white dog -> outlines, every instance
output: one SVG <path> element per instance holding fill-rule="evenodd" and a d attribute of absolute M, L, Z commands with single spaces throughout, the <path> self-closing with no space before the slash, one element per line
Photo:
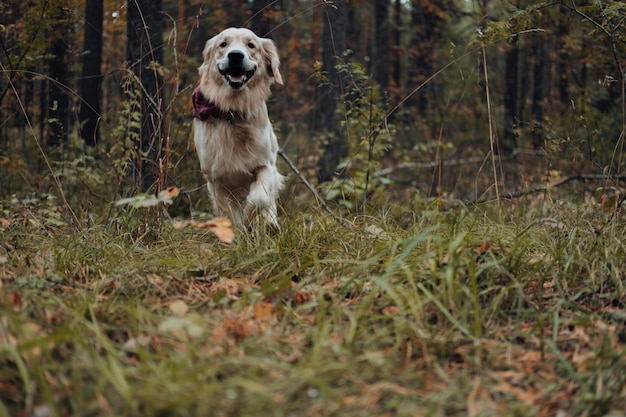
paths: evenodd
<path fill-rule="evenodd" d="M 240 28 L 229 28 L 208 40 L 203 52 L 203 64 L 199 67 L 200 83 L 193 93 L 194 113 L 194 140 L 202 171 L 206 179 L 214 210 L 216 215 L 229 215 L 236 224 L 248 224 L 259 214 L 274 226 L 278 227 L 276 200 L 283 185 L 284 177 L 277 172 L 276 163 L 278 148 L 277 139 L 270 122 L 266 104 L 272 82 L 283 85 L 279 67 L 279 56 L 272 40 L 257 37 L 251 30 Z"/>

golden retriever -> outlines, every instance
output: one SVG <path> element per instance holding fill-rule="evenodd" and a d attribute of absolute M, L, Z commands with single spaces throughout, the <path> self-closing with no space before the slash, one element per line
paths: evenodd
<path fill-rule="evenodd" d="M 272 225 L 278 227 L 276 200 L 285 180 L 276 167 L 278 148 L 277 139 L 269 119 L 266 103 L 273 81 L 282 86 L 283 82 L 279 69 L 279 58 L 276 47 L 272 40 L 258 37 L 252 31 L 242 28 L 228 28 L 207 41 L 203 53 L 203 64 L 199 67 L 200 81 L 193 94 L 194 112 L 194 140 L 202 171 L 206 179 L 209 192 L 216 215 L 230 216 L 234 223 L 249 225 L 259 214 Z"/>

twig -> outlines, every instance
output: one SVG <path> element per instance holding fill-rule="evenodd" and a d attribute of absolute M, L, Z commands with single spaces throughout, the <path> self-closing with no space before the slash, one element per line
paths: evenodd
<path fill-rule="evenodd" d="M 428 169 L 439 168 L 440 165 L 444 167 L 482 163 L 489 157 L 489 155 L 485 156 L 463 158 L 447 159 L 441 159 L 437 158 L 435 161 L 427 162 L 403 162 L 391 167 L 379 170 L 373 173 L 374 177 L 386 176 L 391 174 L 398 170 L 405 169 L 410 169 L 414 170 L 419 169 Z M 499 155 L 500 161 L 513 160 L 519 155 L 540 156 L 545 155 L 545 151 L 541 150 L 533 150 L 517 148 L 510 153 L 505 155 Z"/>
<path fill-rule="evenodd" d="M 315 198 L 330 215 L 339 223 L 343 226 L 347 226 L 347 222 L 331 210 L 316 190 L 310 183 L 301 173 L 295 165 L 291 161 L 286 155 L 282 149 L 277 152 L 286 163 L 293 172 L 297 175 L 308 190 L 312 193 Z"/>
<path fill-rule="evenodd" d="M 465 205 L 468 206 L 480 204 L 489 202 L 507 200 L 522 197 L 547 191 L 551 189 L 568 183 L 573 181 L 596 180 L 612 180 L 617 181 L 626 179 L 626 174 L 613 175 L 597 174 L 579 174 L 577 175 L 569 176 L 557 181 L 536 187 L 536 188 L 529 189 L 503 194 L 499 196 L 491 196 L 466 202 Z"/>

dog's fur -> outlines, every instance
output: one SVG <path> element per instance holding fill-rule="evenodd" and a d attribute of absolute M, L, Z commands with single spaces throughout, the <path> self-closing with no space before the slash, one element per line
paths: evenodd
<path fill-rule="evenodd" d="M 277 213 L 276 200 L 283 185 L 283 176 L 277 171 L 276 164 L 278 148 L 277 139 L 269 120 L 266 101 L 270 94 L 270 86 L 274 82 L 282 86 L 283 82 L 279 69 L 279 59 L 277 50 L 272 40 L 258 37 L 251 30 L 240 28 L 228 28 L 207 41 L 203 53 L 203 63 L 199 68 L 200 79 L 199 88 L 204 98 L 228 117 L 211 116 L 204 120 L 194 117 L 194 140 L 202 171 L 206 179 L 214 210 L 216 215 L 227 215 L 237 224 L 249 225 L 259 214 L 277 228 Z"/>

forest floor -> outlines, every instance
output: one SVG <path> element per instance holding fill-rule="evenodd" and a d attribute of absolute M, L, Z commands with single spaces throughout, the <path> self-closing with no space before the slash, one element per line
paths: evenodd
<path fill-rule="evenodd" d="M 108 215 L 85 217 L 82 225 L 71 225 L 66 208 L 53 199 L 17 200 L 0 203 L 0 416 L 563 416 L 623 416 L 626 408 L 626 225 L 618 212 L 589 204 L 546 203 L 537 208 L 488 205 L 442 211 L 429 202 L 400 219 L 377 213 L 353 219 L 343 227 L 313 206 L 298 214 L 283 214 L 280 233 L 235 231 L 236 241 L 225 244 L 207 228 L 174 226 L 159 207 L 137 208 L 113 207 Z"/>

